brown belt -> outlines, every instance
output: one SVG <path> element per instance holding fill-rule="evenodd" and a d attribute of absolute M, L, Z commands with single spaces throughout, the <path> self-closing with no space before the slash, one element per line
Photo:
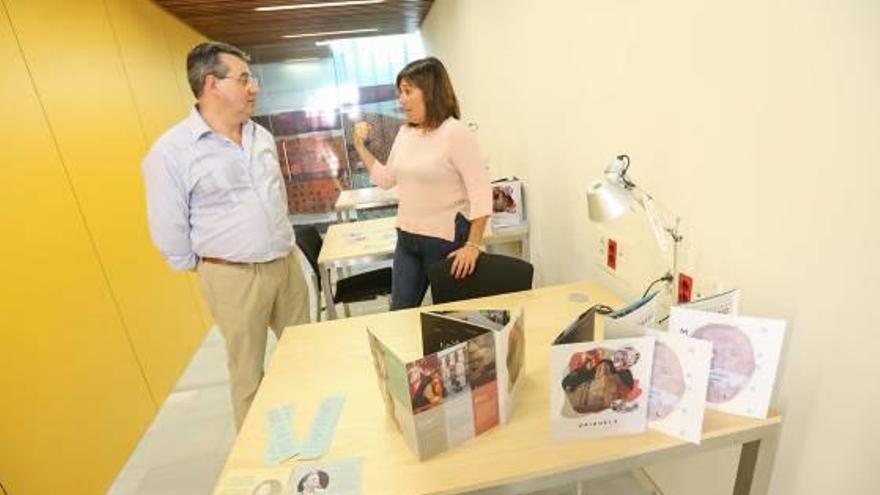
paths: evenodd
<path fill-rule="evenodd" d="M 280 258 L 264 262 L 241 262 L 231 261 L 220 258 L 206 257 L 202 257 L 200 260 L 207 263 L 236 266 L 248 266 L 260 264 L 270 263 L 284 258 Z"/>

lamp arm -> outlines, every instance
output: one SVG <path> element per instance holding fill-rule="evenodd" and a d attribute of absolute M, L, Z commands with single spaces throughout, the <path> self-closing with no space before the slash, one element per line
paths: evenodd
<path fill-rule="evenodd" d="M 668 275 L 672 277 L 677 277 L 678 273 L 678 261 L 680 244 L 683 238 L 679 230 L 681 218 L 677 216 L 673 216 L 668 209 L 656 203 L 650 195 L 642 189 L 637 187 L 633 189 L 636 201 L 645 210 L 645 216 L 654 235 L 657 243 L 663 253 L 670 251 L 666 235 L 671 236 L 673 243 L 671 257 L 671 270 Z M 663 215 L 659 212 L 657 206 L 663 210 Z M 668 217 L 673 217 L 674 221 L 670 222 Z"/>
<path fill-rule="evenodd" d="M 644 209 L 648 217 L 655 216 L 650 220 L 652 223 L 656 222 L 658 226 L 657 230 L 661 230 L 670 236 L 675 243 L 681 242 L 683 238 L 680 232 L 681 217 L 672 213 L 666 206 L 658 202 L 648 193 L 642 188 L 636 186 L 632 189 L 637 203 Z M 658 244 L 663 244 L 659 241 Z"/>

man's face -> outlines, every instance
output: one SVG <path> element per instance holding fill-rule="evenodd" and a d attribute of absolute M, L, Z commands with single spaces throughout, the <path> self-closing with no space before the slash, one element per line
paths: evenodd
<path fill-rule="evenodd" d="M 237 117 L 246 120 L 253 114 L 256 97 L 259 92 L 259 87 L 253 78 L 247 63 L 238 57 L 223 53 L 219 57 L 228 70 L 225 78 L 217 78 L 215 88 L 215 94 L 224 108 Z"/>

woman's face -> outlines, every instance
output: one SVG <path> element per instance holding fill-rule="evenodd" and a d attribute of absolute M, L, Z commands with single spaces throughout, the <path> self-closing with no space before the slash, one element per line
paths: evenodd
<path fill-rule="evenodd" d="M 317 473 L 310 473 L 307 477 L 303 485 L 305 489 L 310 490 L 314 490 L 320 487 L 320 481 L 319 477 Z"/>
<path fill-rule="evenodd" d="M 407 122 L 414 125 L 419 126 L 424 125 L 426 112 L 423 91 L 406 79 L 402 79 L 399 88 L 399 103 L 406 117 Z"/>

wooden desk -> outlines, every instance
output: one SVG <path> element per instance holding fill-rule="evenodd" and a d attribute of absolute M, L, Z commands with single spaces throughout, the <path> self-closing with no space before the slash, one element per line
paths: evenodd
<path fill-rule="evenodd" d="M 340 222 L 352 221 L 352 212 L 356 210 L 378 208 L 392 206 L 398 204 L 398 197 L 396 189 L 386 190 L 376 187 L 346 190 L 341 192 L 334 206 L 338 218 Z"/>
<path fill-rule="evenodd" d="M 291 402 L 297 407 L 294 427 L 297 437 L 304 440 L 318 404 L 324 397 L 342 393 L 346 400 L 329 453 L 324 459 L 363 457 L 363 495 L 456 494 L 518 494 L 631 470 L 635 467 L 743 443 L 734 495 L 766 494 L 781 417 L 776 413 L 768 419 L 760 420 L 707 411 L 701 446 L 692 445 L 653 431 L 638 435 L 556 444 L 551 439 L 549 401 L 549 344 L 559 331 L 592 303 L 618 304 L 608 292 L 593 283 L 578 283 L 437 306 L 449 308 L 525 307 L 526 356 L 525 379 L 518 404 L 508 425 L 501 425 L 461 445 L 420 463 L 405 444 L 402 436 L 385 416 L 385 407 L 377 385 L 365 328 L 369 327 L 405 361 L 419 356 L 419 308 L 288 328 L 278 346 L 267 373 L 223 470 L 261 468 L 266 437 L 264 419 L 267 409 Z M 589 302 L 571 302 L 568 296 L 575 292 L 590 294 Z M 290 461 L 284 465 L 292 470 L 296 462 Z"/>
<path fill-rule="evenodd" d="M 392 259 L 396 243 L 396 216 L 377 219 L 336 224 L 329 227 L 323 241 L 323 245 L 318 259 L 323 294 L 328 312 L 328 319 L 336 319 L 336 312 L 332 294 L 331 275 L 334 271 L 362 264 L 373 263 Z M 528 259 L 528 224 L 522 226 L 486 233 L 484 241 L 487 245 L 519 241 L 524 259 Z"/>

